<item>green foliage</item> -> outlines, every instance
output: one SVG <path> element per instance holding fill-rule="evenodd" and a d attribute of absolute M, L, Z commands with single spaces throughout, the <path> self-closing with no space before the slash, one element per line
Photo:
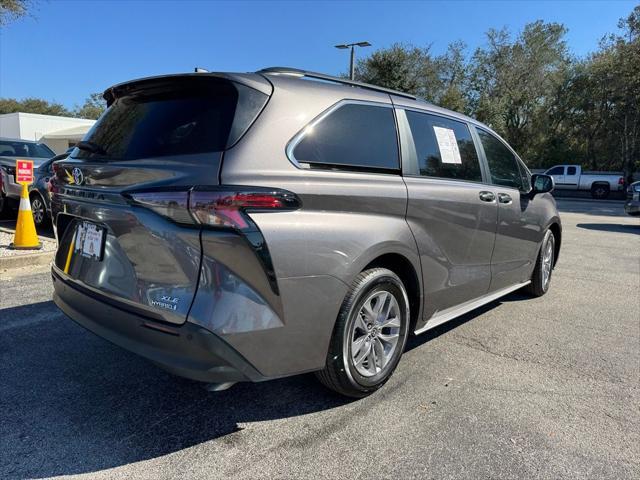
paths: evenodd
<path fill-rule="evenodd" d="M 102 113 L 106 108 L 106 102 L 100 93 L 93 93 L 86 99 L 84 104 L 80 107 L 76 107 L 73 112 L 73 116 L 80 118 L 93 119 L 97 119 Z"/>
<path fill-rule="evenodd" d="M 381 49 L 375 52 L 368 58 L 358 61 L 355 71 L 355 79 L 409 93 L 449 108 L 464 110 L 466 106 L 466 100 L 464 94 L 464 84 L 467 78 L 464 60 L 464 44 L 459 41 L 450 45 L 446 53 L 439 56 L 433 56 L 430 51 L 430 46 L 422 48 L 408 45 L 396 44 L 387 49 Z"/>
<path fill-rule="evenodd" d="M 28 10 L 33 2 L 30 0 L 0 0 L 0 26 L 6 25 L 12 21 L 16 20 L 21 17 L 27 15 Z"/>
<path fill-rule="evenodd" d="M 640 5 L 618 24 L 622 32 L 604 38 L 596 52 L 584 59 L 573 58 L 568 51 L 564 38 L 567 31 L 563 25 L 539 21 L 526 25 L 522 32 L 514 37 L 505 29 L 488 31 L 486 44 L 468 57 L 463 43 L 454 42 L 443 55 L 433 55 L 428 47 L 423 48 L 399 44 L 377 51 L 357 63 L 356 76 L 358 80 L 408 92 L 445 107 L 468 114 L 488 124 L 506 139 L 533 168 L 550 166 L 558 163 L 577 163 L 591 169 L 622 170 L 629 175 L 640 167 Z"/>
<path fill-rule="evenodd" d="M 18 100 L 10 98 L 0 98 L 0 114 L 19 112 L 82 118 L 93 119 L 97 119 L 106 108 L 106 101 L 102 98 L 102 94 L 94 93 L 87 98 L 82 106 L 76 106 L 73 110 L 69 110 L 61 104 L 40 99 L 34 98 L 26 98 L 22 100 Z"/>
<path fill-rule="evenodd" d="M 57 103 L 35 98 L 26 98 L 23 100 L 19 100 L 8 98 L 0 98 L 0 114 L 12 113 L 17 112 L 32 113 L 49 115 L 70 116 L 74 116 L 62 105 Z"/>

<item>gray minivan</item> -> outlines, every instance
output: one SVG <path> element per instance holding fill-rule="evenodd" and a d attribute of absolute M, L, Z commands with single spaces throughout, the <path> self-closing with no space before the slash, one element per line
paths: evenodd
<path fill-rule="evenodd" d="M 424 102 L 404 93 L 297 69 L 271 68 L 248 74 L 202 73 L 160 76 L 117 84 L 104 92 L 109 107 L 68 158 L 54 163 L 51 203 L 58 248 L 52 270 L 55 303 L 73 320 L 112 342 L 145 357 L 173 373 L 209 384 L 210 389 L 220 389 L 239 381 L 258 381 L 313 371 L 325 385 L 347 396 L 362 397 L 382 387 L 397 366 L 409 334 L 418 334 L 523 287 L 536 297 L 546 293 L 561 244 L 561 223 L 551 191 L 554 182 L 547 175 L 532 175 L 516 153 L 488 127 L 467 117 Z"/>

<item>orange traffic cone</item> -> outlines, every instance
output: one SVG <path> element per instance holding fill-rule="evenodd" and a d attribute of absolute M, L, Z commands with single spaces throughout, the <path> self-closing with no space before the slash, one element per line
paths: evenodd
<path fill-rule="evenodd" d="M 27 185 L 23 183 L 21 194 L 15 234 L 14 238 L 14 242 L 10 244 L 9 248 L 14 249 L 41 249 L 42 245 L 39 240 L 37 235 L 29 198 Z"/>

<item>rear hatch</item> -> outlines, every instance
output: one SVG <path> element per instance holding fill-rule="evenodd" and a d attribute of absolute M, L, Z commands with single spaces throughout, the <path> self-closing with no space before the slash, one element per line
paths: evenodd
<path fill-rule="evenodd" d="M 185 321 L 197 287 L 201 259 L 200 228 L 190 221 L 185 192 L 195 186 L 214 186 L 219 184 L 219 172 L 224 152 L 238 142 L 257 117 L 269 98 L 271 87 L 261 76 L 245 75 L 191 74 L 151 78 L 118 85 L 106 91 L 108 109 L 69 157 L 54 164 L 55 173 L 51 182 L 52 210 L 59 245 L 55 260 L 57 273 L 76 286 L 117 306 L 154 319 L 180 324 Z M 142 192 L 148 196 L 151 191 L 157 197 L 153 210 L 133 199 Z"/>

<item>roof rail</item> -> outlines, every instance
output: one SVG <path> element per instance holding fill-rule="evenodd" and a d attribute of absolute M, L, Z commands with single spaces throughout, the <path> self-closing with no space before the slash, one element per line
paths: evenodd
<path fill-rule="evenodd" d="M 295 68 L 285 67 L 268 67 L 258 71 L 255 73 L 289 75 L 299 77 L 305 77 L 343 84 L 366 89 L 385 93 L 404 97 L 417 100 L 416 96 L 406 93 L 374 85 L 356 81 L 324 74 Z"/>

